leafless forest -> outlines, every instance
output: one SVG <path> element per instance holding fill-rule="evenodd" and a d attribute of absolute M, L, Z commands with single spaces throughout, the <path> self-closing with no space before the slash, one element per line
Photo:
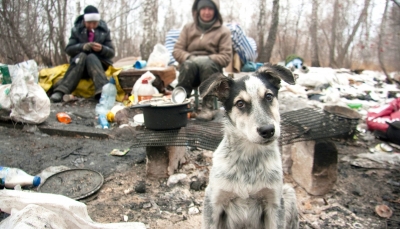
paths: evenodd
<path fill-rule="evenodd" d="M 340 68 L 359 68 L 381 70 L 388 72 L 400 70 L 398 62 L 400 58 L 400 0 L 328 0 L 324 1 L 312 0 L 220 0 L 224 22 L 235 22 L 240 24 L 246 35 L 255 39 L 258 46 L 258 62 L 280 62 L 288 55 L 294 53 L 303 57 L 307 65 Z M 46 66 L 53 66 L 69 62 L 64 51 L 73 22 L 87 4 L 92 4 L 98 7 L 102 17 L 110 27 L 117 54 L 114 61 L 129 56 L 141 56 L 146 59 L 157 42 L 164 43 L 167 31 L 173 28 L 181 28 L 183 24 L 191 20 L 191 6 L 193 0 L 72 0 L 0 0 L 0 63 L 13 64 L 29 59 L 33 59 Z"/>

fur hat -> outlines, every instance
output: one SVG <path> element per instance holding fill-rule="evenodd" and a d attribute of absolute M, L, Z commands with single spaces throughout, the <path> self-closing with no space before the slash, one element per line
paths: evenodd
<path fill-rule="evenodd" d="M 97 8 L 91 5 L 88 5 L 84 10 L 84 19 L 86 22 L 93 21 L 100 21 L 100 16 L 99 12 Z"/>
<path fill-rule="evenodd" d="M 216 9 L 216 7 L 214 3 L 210 0 L 200 0 L 197 5 L 197 9 L 199 12 L 202 8 L 206 7 L 210 7 L 214 9 L 215 11 Z"/>

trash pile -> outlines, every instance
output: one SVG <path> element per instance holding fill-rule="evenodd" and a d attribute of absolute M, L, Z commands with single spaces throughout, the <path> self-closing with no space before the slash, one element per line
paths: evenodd
<path fill-rule="evenodd" d="M 394 142 L 396 137 L 392 136 L 395 135 L 399 139 L 399 132 L 394 133 L 393 129 L 399 129 L 400 125 L 396 124 L 400 117 L 400 90 L 397 85 L 386 83 L 386 76 L 379 72 L 371 71 L 353 71 L 346 69 L 317 68 L 311 67 L 307 73 L 299 69 L 295 69 L 293 73 L 297 76 L 296 85 L 288 85 L 284 84 L 281 90 L 279 98 L 281 102 L 281 113 L 299 109 L 305 107 L 317 107 L 321 108 L 327 105 L 343 106 L 357 111 L 361 116 L 361 121 L 356 129 L 361 133 L 360 136 L 366 140 L 374 136 Z M 385 133 L 391 128 L 390 137 Z"/>

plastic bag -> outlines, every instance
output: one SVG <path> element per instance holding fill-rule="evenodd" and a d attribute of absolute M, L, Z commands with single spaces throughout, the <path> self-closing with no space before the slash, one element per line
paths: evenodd
<path fill-rule="evenodd" d="M 50 114 L 50 101 L 46 93 L 41 86 L 36 83 L 35 76 L 39 76 L 35 69 L 36 63 L 29 62 L 23 62 L 23 63 L 15 65 L 13 69 L 11 74 L 12 78 L 12 82 L 10 90 L 11 110 L 10 116 L 13 120 L 25 123 L 34 124 L 38 124 L 43 122 L 47 119 Z"/>
<path fill-rule="evenodd" d="M 132 89 L 132 90 L 131 94 L 134 95 L 134 99 L 133 104 L 137 104 L 138 103 L 137 92 L 140 86 L 143 79 L 146 79 L 150 85 L 151 84 L 152 84 L 156 78 L 150 71 L 148 71 L 142 75 L 135 83 Z M 158 89 L 153 86 L 154 92 L 154 94 L 158 94 L 159 93 Z"/>
<path fill-rule="evenodd" d="M 9 84 L 5 84 L 7 85 L 0 85 L 0 110 L 2 110 L 2 109 L 10 111 L 11 110 L 11 106 L 10 91 L 11 85 Z"/>
<path fill-rule="evenodd" d="M 9 67 L 8 65 L 0 64 L 0 83 L 3 84 L 11 84 L 11 79 L 9 71 Z"/>
<path fill-rule="evenodd" d="M 167 67 L 170 57 L 169 58 L 169 53 L 166 47 L 160 44 L 156 44 L 154 47 L 153 52 L 151 53 L 147 62 L 147 67 Z"/>
<path fill-rule="evenodd" d="M 1 211 L 8 213 L 10 216 L 0 222 L 0 229 L 7 228 L 7 229 L 20 228 L 45 228 L 46 226 L 50 228 L 75 228 L 98 229 L 121 229 L 125 228 L 136 229 L 145 229 L 146 227 L 143 223 L 135 222 L 113 223 L 106 224 L 94 222 L 89 216 L 87 210 L 87 206 L 83 203 L 76 201 L 65 196 L 52 194 L 19 191 L 13 190 L 0 190 L 0 201 Z"/>
<path fill-rule="evenodd" d="M 22 77 L 24 78 L 26 82 L 30 81 L 34 83 L 38 83 L 39 74 L 37 66 L 37 63 L 33 60 L 29 60 L 17 64 L 15 65 L 10 65 L 8 66 L 10 74 L 11 79 L 12 83 L 15 79 L 15 78 Z"/>

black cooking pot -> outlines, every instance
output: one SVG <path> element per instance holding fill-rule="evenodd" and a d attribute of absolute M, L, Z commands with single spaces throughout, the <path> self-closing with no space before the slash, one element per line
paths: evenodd
<path fill-rule="evenodd" d="M 188 108 L 190 101 L 186 101 L 179 104 L 167 103 L 169 104 L 144 104 L 136 105 L 131 107 L 132 109 L 137 108 L 142 108 L 143 111 L 144 121 L 146 128 L 154 130 L 165 130 L 178 129 L 187 125 L 188 118 L 187 115 L 188 112 L 192 112 L 193 110 L 192 108 Z"/>

